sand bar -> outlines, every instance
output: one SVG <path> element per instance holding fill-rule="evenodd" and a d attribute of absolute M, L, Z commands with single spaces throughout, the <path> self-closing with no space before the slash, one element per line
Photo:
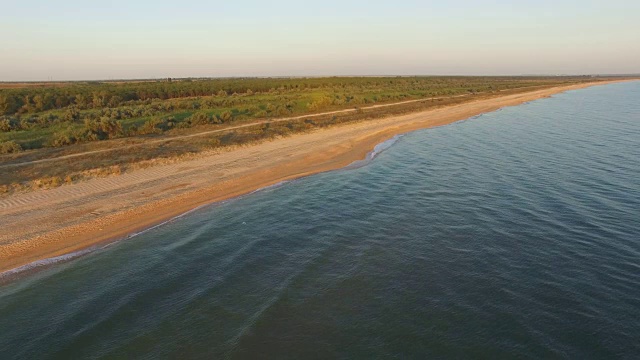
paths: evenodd
<path fill-rule="evenodd" d="M 179 215 L 199 206 L 239 196 L 279 182 L 344 167 L 357 160 L 363 159 L 377 144 L 399 134 L 425 128 L 444 125 L 480 114 L 538 99 L 565 91 L 578 89 L 610 82 L 599 82 L 558 87 L 473 101 L 461 104 L 404 115 L 333 127 L 196 158 L 186 161 L 139 170 L 117 176 L 96 179 L 52 189 L 12 195 L 0 200 L 0 273 L 39 260 L 62 255 L 121 238 Z"/>

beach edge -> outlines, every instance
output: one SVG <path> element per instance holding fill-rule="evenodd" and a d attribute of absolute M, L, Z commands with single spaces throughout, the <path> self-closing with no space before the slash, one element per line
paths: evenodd
<path fill-rule="evenodd" d="M 386 118 L 390 123 L 382 129 L 371 126 L 371 132 L 350 141 L 349 146 L 339 146 L 331 151 L 282 164 L 275 164 L 267 170 L 261 169 L 247 175 L 241 181 L 213 182 L 208 186 L 177 196 L 169 197 L 127 210 L 107 215 L 98 219 L 63 228 L 53 229 L 46 234 L 29 239 L 0 245 L 0 277 L 21 269 L 32 269 L 29 265 L 102 246 L 121 240 L 179 217 L 200 207 L 236 198 L 279 183 L 344 168 L 356 161 L 362 160 L 379 144 L 399 135 L 423 129 L 446 125 L 465 120 L 478 115 L 548 97 L 571 90 L 577 90 L 595 86 L 636 80 L 624 80 L 602 81 L 560 86 L 513 95 L 500 96 L 459 105 L 448 106 L 438 110 L 446 114 L 436 121 L 419 121 L 395 124 L 390 121 L 397 117 Z M 425 114 L 425 118 L 435 110 L 428 110 L 410 114 L 416 116 Z M 452 111 L 473 103 L 466 111 Z M 349 125 L 332 128 L 339 130 Z"/>

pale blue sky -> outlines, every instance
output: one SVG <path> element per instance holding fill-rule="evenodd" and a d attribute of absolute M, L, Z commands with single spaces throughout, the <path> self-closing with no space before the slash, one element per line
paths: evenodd
<path fill-rule="evenodd" d="M 640 0 L 578 1 L 570 0 L 474 1 L 466 0 L 440 1 L 341 1 L 327 0 L 310 3 L 302 1 L 208 1 L 176 0 L 136 1 L 132 0 L 90 1 L 18 1 L 0 0 L 0 81 L 29 80 L 59 80 L 209 76 L 343 75 L 474 74 L 640 73 Z"/>

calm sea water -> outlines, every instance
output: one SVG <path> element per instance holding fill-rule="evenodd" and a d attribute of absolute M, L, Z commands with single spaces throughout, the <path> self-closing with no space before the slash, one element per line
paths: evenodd
<path fill-rule="evenodd" d="M 366 166 L 313 176 L 218 205 L 203 208 L 146 233 L 69 262 L 62 263 L 0 287 L 0 359 L 159 358 L 414 358 L 437 357 L 478 358 L 638 358 L 640 354 L 640 82 L 588 88 L 514 107 L 444 127 L 408 133 Z"/>

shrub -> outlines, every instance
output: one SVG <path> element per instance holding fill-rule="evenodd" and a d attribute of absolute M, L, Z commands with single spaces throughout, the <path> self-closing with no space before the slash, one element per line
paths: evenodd
<path fill-rule="evenodd" d="M 321 109 L 331 104 L 333 99 L 327 96 L 323 96 L 318 99 L 312 102 L 307 104 L 307 108 L 312 111 L 320 110 Z"/>
<path fill-rule="evenodd" d="M 65 112 L 63 116 L 63 120 L 67 121 L 72 122 L 76 121 L 80 119 L 80 113 L 77 108 L 72 106 Z"/>
<path fill-rule="evenodd" d="M 28 130 L 34 128 L 34 123 L 31 118 L 22 118 L 19 123 L 20 128 L 23 130 Z"/>
<path fill-rule="evenodd" d="M 122 99 L 120 96 L 116 95 L 114 97 L 113 95 L 109 101 L 109 106 L 113 107 L 117 107 L 118 106 L 122 103 Z"/>
<path fill-rule="evenodd" d="M 51 146 L 55 147 L 59 147 L 73 144 L 77 142 L 78 142 L 78 138 L 73 134 L 67 131 L 63 132 L 55 133 L 51 141 Z"/>
<path fill-rule="evenodd" d="M 0 143 L 0 154 L 15 153 L 23 151 L 22 147 L 19 144 L 12 140 Z"/>
<path fill-rule="evenodd" d="M 92 121 L 85 118 L 85 127 L 86 137 L 90 139 L 94 139 L 103 140 L 109 138 L 114 138 L 123 134 L 123 131 L 121 122 L 111 119 L 107 117 L 103 117 L 98 121 Z"/>
<path fill-rule="evenodd" d="M 42 126 L 40 127 L 45 127 L 49 125 L 57 123 L 59 119 L 57 115 L 53 114 L 47 114 L 37 118 L 38 125 Z"/>
<path fill-rule="evenodd" d="M 162 119 L 157 117 L 146 121 L 142 126 L 138 128 L 138 134 L 140 135 L 153 134 L 157 134 L 162 132 L 168 130 L 174 126 L 174 120 L 173 116 L 168 119 Z"/>
<path fill-rule="evenodd" d="M 211 118 L 206 112 L 202 111 L 193 114 L 188 120 L 192 125 L 202 125 L 207 124 L 210 122 Z"/>
<path fill-rule="evenodd" d="M 281 106 L 277 108 L 276 113 L 278 116 L 282 116 L 289 115 L 290 113 L 289 109 L 283 106 Z"/>
<path fill-rule="evenodd" d="M 139 133 L 137 125 L 133 124 L 126 130 L 127 136 L 133 136 Z"/>
<path fill-rule="evenodd" d="M 5 118 L 6 119 L 0 119 L 0 132 L 8 132 L 12 130 L 12 124 L 10 120 Z"/>
<path fill-rule="evenodd" d="M 221 118 L 222 122 L 228 122 L 232 120 L 233 118 L 233 116 L 231 112 L 229 111 L 224 111 L 220 116 L 220 120 Z"/>
<path fill-rule="evenodd" d="M 143 125 L 138 128 L 138 134 L 142 135 L 159 133 L 162 131 L 159 127 L 162 121 L 160 119 L 154 118 L 153 119 L 147 120 Z"/>
<path fill-rule="evenodd" d="M 173 128 L 176 124 L 176 118 L 173 116 L 169 116 L 163 119 L 166 125 L 166 129 Z"/>

